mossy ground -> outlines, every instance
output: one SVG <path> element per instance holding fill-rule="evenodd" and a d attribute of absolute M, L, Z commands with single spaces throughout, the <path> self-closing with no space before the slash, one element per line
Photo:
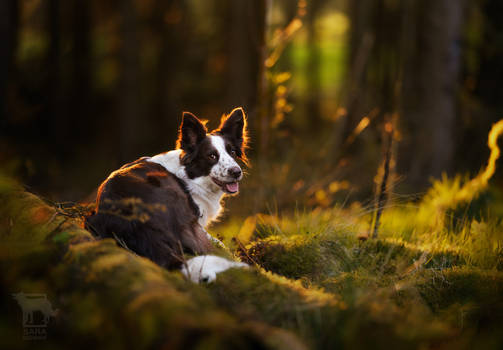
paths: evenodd
<path fill-rule="evenodd" d="M 0 287 L 2 312 L 0 316 L 0 347 L 12 349 L 33 347 L 42 348 L 134 348 L 205 349 L 268 348 L 293 349 L 316 348 L 439 348 L 443 349 L 476 348 L 501 348 L 503 344 L 503 233 L 501 220 L 477 217 L 468 218 L 454 230 L 445 220 L 441 224 L 421 212 L 418 206 L 398 206 L 384 211 L 379 239 L 357 239 L 368 228 L 368 213 L 358 208 L 348 209 L 334 208 L 281 217 L 261 215 L 215 227 L 212 233 L 223 237 L 231 252 L 256 267 L 246 270 L 230 270 L 219 275 L 216 282 L 208 285 L 196 285 L 186 281 L 180 273 L 167 271 L 119 246 L 112 240 L 97 241 L 81 227 L 79 221 L 62 215 L 35 196 L 23 191 L 10 180 L 3 178 L 0 182 L 0 267 Z M 19 292 L 44 293 L 58 312 L 49 322 L 47 340 L 35 342 L 23 341 L 21 311 L 10 294 Z"/>

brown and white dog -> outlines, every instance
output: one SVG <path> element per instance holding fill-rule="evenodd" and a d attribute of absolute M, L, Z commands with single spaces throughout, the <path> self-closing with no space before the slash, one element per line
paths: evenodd
<path fill-rule="evenodd" d="M 246 117 L 242 108 L 236 108 L 228 116 L 223 116 L 219 128 L 208 133 L 204 124 L 191 113 L 185 112 L 179 131 L 177 149 L 151 157 L 144 157 L 125 165 L 113 172 L 100 186 L 96 201 L 96 211 L 85 220 L 85 226 L 99 237 L 112 237 L 137 254 L 148 258 L 160 265 L 170 269 L 181 268 L 183 273 L 193 281 L 211 282 L 216 278 L 216 274 L 232 267 L 243 267 L 247 265 L 208 254 L 213 250 L 213 239 L 204 229 L 209 223 L 217 218 L 222 210 L 221 199 L 226 194 L 236 194 L 239 190 L 239 181 L 244 177 L 238 159 L 246 163 L 245 151 L 247 144 L 247 136 Z M 183 259 L 185 254 L 198 256 L 188 260 Z"/>

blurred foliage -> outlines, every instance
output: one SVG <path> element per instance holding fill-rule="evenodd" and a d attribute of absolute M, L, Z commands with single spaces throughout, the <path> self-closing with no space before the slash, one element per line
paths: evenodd
<path fill-rule="evenodd" d="M 155 154 L 173 147 L 182 110 L 189 110 L 216 126 L 216 118 L 237 105 L 243 105 L 249 116 L 252 142 L 248 188 L 252 195 L 242 192 L 250 206 L 234 213 L 239 216 L 265 210 L 269 204 L 288 211 L 297 204 L 327 207 L 348 197 L 352 200 L 368 199 L 375 190 L 373 180 L 382 158 L 382 132 L 389 112 L 397 116 L 393 157 L 392 187 L 406 194 L 421 192 L 426 188 L 423 183 L 415 187 L 412 171 L 415 162 L 434 157 L 442 149 L 426 150 L 432 130 L 443 130 L 446 144 L 452 139 L 456 149 L 443 169 L 450 177 L 456 173 L 477 172 L 484 151 L 482 145 L 490 124 L 503 114 L 496 89 L 491 85 L 501 71 L 499 38 L 502 32 L 497 17 L 498 1 L 469 1 L 464 5 L 448 3 L 462 13 L 459 33 L 454 33 L 455 57 L 460 67 L 455 95 L 448 100 L 455 110 L 455 121 L 450 128 L 423 123 L 420 128 L 409 128 L 410 123 L 420 123 L 421 116 L 406 108 L 405 91 L 399 91 L 405 80 L 419 78 L 404 71 L 397 75 L 417 32 L 429 29 L 430 13 L 416 0 L 407 5 L 395 1 L 367 0 L 357 7 L 345 0 L 258 1 L 251 4 L 245 1 L 126 1 L 120 7 L 108 2 L 39 0 L 18 3 L 8 0 L 12 11 L 3 13 L 11 24 L 6 33 L 15 39 L 5 50 L 9 74 L 0 77 L 6 92 L 2 97 L 0 155 L 4 170 L 47 197 L 59 200 L 91 199 L 93 191 L 107 173 L 140 156 Z M 425 168 L 420 177 L 425 184 L 431 176 L 441 177 Z M 331 183 L 348 183 L 336 191 L 327 189 Z M 388 110 L 389 101 L 382 96 L 392 96 L 398 101 Z M 419 40 L 434 40 L 426 33 Z M 432 74 L 427 66 L 424 74 Z"/>

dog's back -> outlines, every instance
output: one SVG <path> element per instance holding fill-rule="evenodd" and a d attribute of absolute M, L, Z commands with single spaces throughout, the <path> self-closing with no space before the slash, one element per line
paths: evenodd
<path fill-rule="evenodd" d="M 198 223 L 199 211 L 187 190 L 184 183 L 162 166 L 142 158 L 132 163 L 127 164 L 110 175 L 101 185 L 98 192 L 96 204 L 96 212 L 85 220 L 85 227 L 100 237 L 113 237 L 139 255 L 147 257 L 162 266 L 169 268 L 176 268 L 181 266 L 184 253 L 192 254 L 203 254 L 209 252 L 212 246 L 204 230 Z"/>

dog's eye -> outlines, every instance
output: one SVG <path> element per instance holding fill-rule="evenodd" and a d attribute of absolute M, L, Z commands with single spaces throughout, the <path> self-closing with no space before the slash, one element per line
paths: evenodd
<path fill-rule="evenodd" d="M 218 159 L 217 158 L 216 154 L 212 153 L 208 155 L 209 159 L 214 160 Z"/>
<path fill-rule="evenodd" d="M 230 154 L 233 158 L 234 157 L 237 155 L 236 151 L 232 150 L 231 150 Z"/>

